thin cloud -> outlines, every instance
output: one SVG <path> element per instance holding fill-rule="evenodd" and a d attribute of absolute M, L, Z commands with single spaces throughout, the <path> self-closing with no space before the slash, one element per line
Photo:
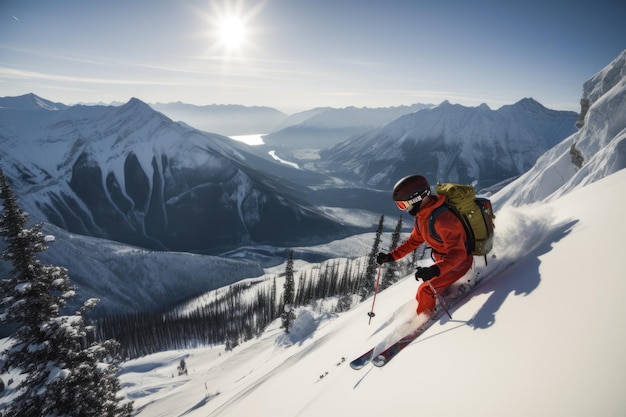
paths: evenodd
<path fill-rule="evenodd" d="M 74 63 L 78 63 L 111 67 L 120 67 L 120 62 L 105 62 L 105 61 L 88 57 L 83 57 L 64 55 L 60 54 L 55 51 L 45 51 L 29 48 L 20 48 L 0 43 L 0 50 L 5 50 L 11 52 L 17 52 L 22 54 L 31 55 L 35 57 L 40 57 L 58 61 L 66 61 Z"/>
<path fill-rule="evenodd" d="M 0 67 L 0 79 L 42 80 L 72 83 L 106 84 L 135 85 L 171 85 L 169 86 L 183 85 L 179 82 L 152 80 L 138 80 L 95 78 L 68 76 L 29 71 L 20 70 L 4 67 Z"/>

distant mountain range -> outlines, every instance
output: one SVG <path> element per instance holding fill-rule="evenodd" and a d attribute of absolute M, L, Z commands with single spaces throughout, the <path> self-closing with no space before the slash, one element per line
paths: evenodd
<path fill-rule="evenodd" d="M 178 102 L 174 103 L 150 103 L 150 107 L 164 114 L 175 121 L 181 121 L 202 131 L 228 136 L 232 136 L 268 133 L 287 118 L 286 114 L 273 108 L 256 106 L 250 107 L 239 105 L 212 105 L 200 106 Z"/>
<path fill-rule="evenodd" d="M 291 155 L 290 151 L 296 149 L 309 148 L 318 150 L 330 147 L 351 137 L 385 125 L 406 114 L 413 113 L 422 109 L 433 107 L 432 105 L 422 104 L 415 104 L 411 106 L 403 106 L 384 108 L 363 108 L 349 107 L 340 109 L 330 108 L 318 108 L 294 114 L 286 119 L 271 132 L 263 137 L 265 143 L 272 148 Z"/>
<path fill-rule="evenodd" d="M 432 183 L 441 182 L 473 183 L 480 188 L 486 188 L 511 179 L 527 171 L 544 152 L 576 131 L 575 124 L 578 115 L 574 112 L 549 110 L 533 99 L 528 98 L 494 111 L 487 106 L 469 107 L 454 105 L 445 101 L 438 106 L 407 114 L 386 125 L 349 139 L 337 145 L 322 151 L 320 166 L 335 175 L 363 183 L 373 187 L 390 188 L 401 177 L 415 173 L 426 176 Z"/>

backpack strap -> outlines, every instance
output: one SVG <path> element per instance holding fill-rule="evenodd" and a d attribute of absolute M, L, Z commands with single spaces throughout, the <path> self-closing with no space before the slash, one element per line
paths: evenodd
<path fill-rule="evenodd" d="M 445 202 L 444 204 L 438 207 L 433 211 L 429 217 L 428 222 L 428 232 L 431 237 L 438 242 L 443 243 L 442 239 L 438 234 L 435 228 L 434 224 L 436 219 L 440 213 L 449 208 Z"/>
<path fill-rule="evenodd" d="M 452 205 L 446 202 L 434 210 L 428 218 L 428 232 L 433 239 L 443 244 L 443 241 L 437 232 L 435 226 L 435 220 L 444 210 L 449 210 L 458 218 L 462 225 L 466 234 L 466 240 L 465 244 L 468 254 L 471 254 L 475 247 L 475 239 L 474 234 L 463 215 Z"/>

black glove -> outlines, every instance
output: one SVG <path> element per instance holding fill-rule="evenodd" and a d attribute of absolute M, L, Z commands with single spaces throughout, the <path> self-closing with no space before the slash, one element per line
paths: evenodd
<path fill-rule="evenodd" d="M 417 280 L 421 279 L 425 282 L 439 275 L 440 274 L 440 270 L 437 265 L 433 265 L 429 267 L 417 267 L 417 269 L 415 273 L 415 279 Z"/>
<path fill-rule="evenodd" d="M 383 263 L 392 262 L 394 261 L 394 259 L 389 253 L 379 252 L 376 259 L 377 264 L 382 265 Z"/>

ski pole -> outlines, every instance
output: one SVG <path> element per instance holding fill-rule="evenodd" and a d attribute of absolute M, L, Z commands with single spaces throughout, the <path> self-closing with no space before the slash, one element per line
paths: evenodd
<path fill-rule="evenodd" d="M 433 285 L 431 283 L 429 279 L 427 282 L 431 290 L 448 316 L 452 321 L 452 319 L 451 315 L 448 310 L 447 305 L 443 299 L 435 289 Z"/>
<path fill-rule="evenodd" d="M 378 291 L 380 278 L 381 273 L 382 265 L 379 265 L 376 283 L 374 295 L 371 310 L 368 314 L 369 318 L 368 325 L 371 324 L 371 319 L 375 316 L 374 309 L 374 305 L 376 300 L 376 296 Z"/>

